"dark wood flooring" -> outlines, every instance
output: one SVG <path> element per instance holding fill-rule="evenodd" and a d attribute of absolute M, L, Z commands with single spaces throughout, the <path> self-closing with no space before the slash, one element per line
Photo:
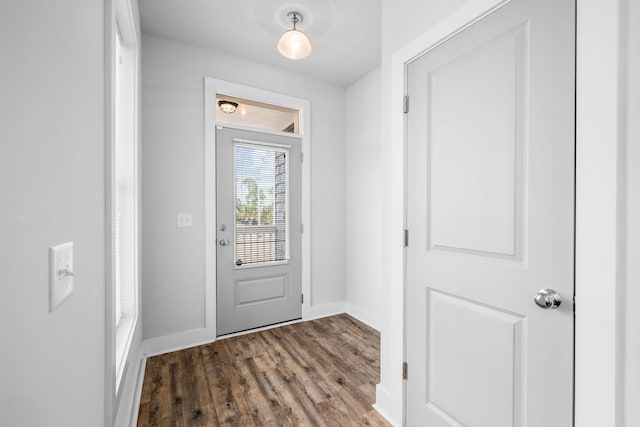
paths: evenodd
<path fill-rule="evenodd" d="M 138 426 L 356 426 L 390 426 L 371 406 L 375 400 L 375 384 L 379 382 L 379 333 L 346 314 L 321 319 L 294 324 L 232 338 L 224 339 L 205 345 L 149 358 L 146 365 L 138 422 Z"/>

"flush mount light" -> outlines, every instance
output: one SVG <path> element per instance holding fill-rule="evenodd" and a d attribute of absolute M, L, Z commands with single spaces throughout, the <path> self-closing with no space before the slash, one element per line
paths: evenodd
<path fill-rule="evenodd" d="M 303 21 L 303 14 L 293 11 L 287 14 L 287 18 L 293 25 L 293 29 L 285 32 L 280 39 L 277 46 L 279 52 L 287 58 L 296 60 L 307 57 L 311 52 L 311 45 L 306 35 L 296 29 L 296 24 L 297 24 Z"/>
<path fill-rule="evenodd" d="M 226 100 L 221 100 L 217 102 L 220 109 L 220 110 L 227 114 L 229 114 L 234 113 L 238 106 L 238 103 Z"/>

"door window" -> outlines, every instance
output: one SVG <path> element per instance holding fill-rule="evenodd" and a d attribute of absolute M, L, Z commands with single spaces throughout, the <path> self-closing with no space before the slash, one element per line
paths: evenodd
<path fill-rule="evenodd" d="M 235 182 L 235 245 L 234 250 L 236 266 L 260 265 L 287 262 L 289 258 L 289 226 L 288 222 L 289 194 L 288 163 L 289 149 L 285 147 L 266 146 L 242 143 L 235 143 L 234 148 Z"/>

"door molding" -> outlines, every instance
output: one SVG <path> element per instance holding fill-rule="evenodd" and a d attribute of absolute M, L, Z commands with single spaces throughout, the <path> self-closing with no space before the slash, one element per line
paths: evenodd
<path fill-rule="evenodd" d="M 622 60 L 619 56 L 621 18 L 621 6 L 604 0 L 577 0 L 576 68 L 576 253 L 575 292 L 577 296 L 575 344 L 575 425 L 579 427 L 608 425 L 621 426 L 621 405 L 624 400 L 623 347 L 620 336 L 623 329 L 623 283 L 619 273 L 625 265 L 619 264 L 620 238 L 619 210 L 624 202 L 619 186 L 623 173 L 618 156 L 621 139 L 619 116 L 622 101 L 618 78 Z M 511 0 L 470 0 L 467 4 L 439 22 L 426 32 L 394 53 L 391 59 L 391 83 L 390 198 L 390 217 L 383 231 L 389 236 L 389 241 L 399 241 L 405 226 L 405 173 L 406 140 L 403 104 L 406 87 L 406 68 L 411 61 L 442 43 Z M 398 286 L 389 287 L 387 322 L 382 332 L 381 349 L 381 381 L 377 386 L 375 408 L 395 425 L 405 425 L 406 386 L 399 373 L 406 356 L 405 331 L 405 250 L 400 244 L 388 248 L 389 283 L 402 283 L 401 292 L 393 292 Z"/>
<path fill-rule="evenodd" d="M 216 93 L 222 93 L 226 95 L 293 109 L 299 111 L 299 125 L 300 131 L 298 135 L 285 134 L 290 137 L 300 137 L 304 162 L 302 166 L 302 221 L 304 225 L 304 232 L 302 236 L 302 291 L 305 296 L 302 306 L 302 318 L 306 319 L 310 316 L 311 298 L 311 214 L 311 180 L 310 167 L 311 163 L 310 136 L 310 101 L 235 83 L 204 76 L 204 99 L 205 187 L 205 311 L 206 315 L 205 328 L 209 337 L 216 337 L 216 263 L 217 255 L 216 232 L 216 121 Z M 251 129 L 266 133 L 274 133 L 267 130 Z M 224 126 L 237 128 L 238 126 L 225 124 Z"/>

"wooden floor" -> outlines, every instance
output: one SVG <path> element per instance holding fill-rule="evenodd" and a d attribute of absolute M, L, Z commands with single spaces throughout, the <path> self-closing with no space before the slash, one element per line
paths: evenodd
<path fill-rule="evenodd" d="M 289 325 L 237 337 L 219 340 L 214 343 L 149 358 L 146 367 L 138 422 L 138 426 L 356 426 L 360 425 L 390 426 L 371 406 L 375 400 L 375 384 L 379 382 L 379 333 L 346 314 L 316 320 Z"/>

